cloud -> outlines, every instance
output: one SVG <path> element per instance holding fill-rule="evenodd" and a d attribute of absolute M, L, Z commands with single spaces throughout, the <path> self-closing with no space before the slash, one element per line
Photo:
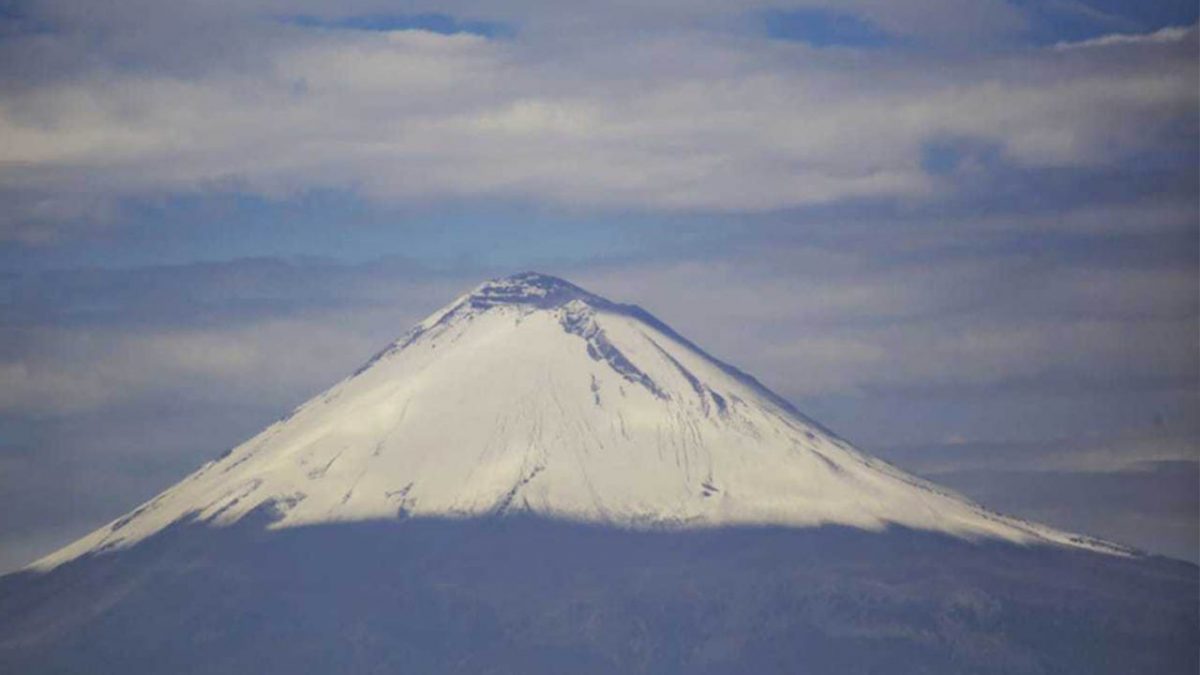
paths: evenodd
<path fill-rule="evenodd" d="M 1149 463 L 1123 471 L 1098 473 L 1088 472 L 970 471 L 934 475 L 933 479 L 959 490 L 1001 511 L 1042 522 L 1053 522 L 1069 530 L 1106 538 L 1186 560 L 1197 561 L 1200 542 L 1197 514 L 1200 509 L 1200 495 L 1196 488 L 1200 464 L 1193 460 Z"/>
<path fill-rule="evenodd" d="M 412 271 L 368 265 L 350 268 L 316 262 L 301 264 L 250 260 L 231 263 L 113 271 L 63 272 L 15 277 L 1 286 L 10 299 L 0 315 L 0 415 L 60 418 L 138 405 L 161 396 L 207 404 L 256 404 L 270 400 L 279 413 L 349 373 L 370 355 L 460 291 L 469 282 L 427 273 L 417 279 Z"/>
<path fill-rule="evenodd" d="M 852 0 L 848 2 L 818 0 L 814 2 L 801 2 L 800 5 L 817 6 L 855 12 L 871 21 L 886 31 L 905 36 L 916 36 L 940 41 L 960 44 L 973 40 L 992 40 L 1024 32 L 1029 26 L 1029 17 L 1013 4 L 997 0 L 988 0 L 969 2 L 956 2 L 952 0 L 910 0 L 906 2 L 889 2 L 885 0 Z"/>
<path fill-rule="evenodd" d="M 1118 65 L 1102 53 L 1019 48 L 989 58 L 953 59 L 939 52 L 830 52 L 694 23 L 645 31 L 553 34 L 519 28 L 512 40 L 418 30 L 338 30 L 299 26 L 261 16 L 230 27 L 222 13 L 188 6 L 175 21 L 199 12 L 203 19 L 175 44 L 169 38 L 184 29 L 157 10 L 144 20 L 164 33 L 149 38 L 117 18 L 14 38 L 6 53 L 87 54 L 94 66 L 80 70 L 79 58 L 50 59 L 62 69 L 35 76 L 18 69 L 0 92 L 0 190 L 40 196 L 0 222 L 1 237 L 27 241 L 52 240 L 85 219 L 66 205 L 230 191 L 280 198 L 317 189 L 345 190 L 382 204 L 472 199 L 521 200 L 571 209 L 750 213 L 867 199 L 934 200 L 963 189 L 957 176 L 931 171 L 925 162 L 930 144 L 965 141 L 993 150 L 1001 168 L 1029 169 L 1106 167 L 1174 149 L 1180 131 L 1195 133 L 1195 30 L 1176 40 L 1131 44 Z M 853 9 L 893 30 L 909 30 L 923 4 L 860 3 Z M 1004 3 L 981 3 L 965 13 L 984 18 Z M 984 164 L 959 161 L 955 172 L 997 170 Z M 968 18 L 952 12 L 939 18 L 960 27 Z"/>
<path fill-rule="evenodd" d="M 684 258 L 620 261 L 564 268 L 562 274 L 613 299 L 640 303 L 721 357 L 728 357 L 792 398 L 889 390 L 1018 386 L 1055 389 L 1194 386 L 1200 366 L 1196 352 L 1199 298 L 1194 268 L 1082 261 L 1065 265 L 1014 252 L 927 250 L 898 259 L 892 251 L 767 242 L 713 259 Z M 395 261 L 355 265 L 318 261 L 246 260 L 229 264 L 14 275 L 3 287 L 10 300 L 0 315 L 5 347 L 0 353 L 0 411 L 34 414 L 66 414 L 139 400 L 171 389 L 197 395 L 294 401 L 331 383 L 428 313 L 494 271 L 476 267 L 439 275 Z"/>
<path fill-rule="evenodd" d="M 1066 50 L 1149 44 L 1165 44 L 1183 41 L 1196 30 L 1196 26 L 1175 26 L 1160 29 L 1151 33 L 1141 34 L 1134 34 L 1116 33 L 1074 42 L 1059 42 L 1052 46 L 1057 50 Z"/>
<path fill-rule="evenodd" d="M 638 298 L 650 308 L 663 307 L 679 330 L 712 347 L 715 354 L 736 356 L 743 366 L 764 376 L 769 384 L 794 397 L 875 390 L 950 387 L 988 387 L 1035 382 L 1042 387 L 1136 387 L 1138 382 L 1194 384 L 1200 365 L 1194 347 L 1200 338 L 1196 307 L 1200 306 L 1194 269 L 1149 267 L 1116 269 L 1094 264 L 1054 265 L 1018 254 L 924 254 L 898 263 L 893 255 L 849 254 L 810 246 L 753 253 L 750 257 L 641 267 L 621 266 L 588 274 L 586 283 L 614 297 Z"/>
<path fill-rule="evenodd" d="M 5 207 L 0 213 L 0 243 L 7 240 L 31 247 L 41 247 L 59 243 L 64 235 L 76 235 L 104 230 L 118 221 L 120 211 L 115 195 L 87 190 L 64 190 L 53 186 L 45 189 L 0 189 L 0 201 Z"/>
<path fill-rule="evenodd" d="M 1034 473 L 1119 473 L 1143 470 L 1153 464 L 1200 461 L 1200 439 L 1195 435 L 1196 429 L 1169 429 L 1148 425 L 1140 428 L 1102 437 L 1093 437 L 1085 435 L 1020 441 L 1004 440 L 976 440 L 955 437 L 945 441 L 881 446 L 876 450 L 880 455 L 909 469 L 930 476 L 957 473 L 978 473 L 990 471 L 1016 471 Z"/>
<path fill-rule="evenodd" d="M 32 354 L 24 353 L 20 360 L 0 364 L 0 411 L 11 414 L 63 415 L 134 402 L 165 391 L 184 396 L 200 390 L 211 396 L 222 386 L 229 387 L 225 395 L 241 400 L 259 396 L 286 401 L 303 385 L 314 387 L 330 378 L 329 359 L 336 363 L 345 349 L 356 353 L 366 348 L 357 332 L 297 321 L 262 321 L 235 328 L 148 333 L 119 330 L 39 330 L 29 332 L 24 338 L 39 344 Z M 288 350 L 277 353 L 276 346 L 287 342 Z M 291 335 L 304 334 L 304 340 L 287 340 Z"/>

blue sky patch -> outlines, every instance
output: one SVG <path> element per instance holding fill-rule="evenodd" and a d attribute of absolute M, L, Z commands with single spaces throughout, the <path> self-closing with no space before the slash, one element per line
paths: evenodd
<path fill-rule="evenodd" d="M 1200 5 L 1194 0 L 1097 0 L 1061 2 L 1046 2 L 1042 0 L 1010 0 L 1013 4 L 1029 13 L 1031 20 L 1030 38 L 1037 44 L 1080 41 L 1115 33 L 1124 34 L 1150 33 L 1166 27 L 1189 26 L 1197 23 Z"/>
<path fill-rule="evenodd" d="M 773 10 L 762 13 L 762 19 L 767 35 L 774 39 L 802 42 L 819 47 L 843 46 L 848 47 L 878 47 L 893 44 L 893 38 L 874 24 L 852 14 L 822 9 L 800 9 L 796 10 Z"/>
<path fill-rule="evenodd" d="M 926 142 L 921 149 L 921 166 L 924 171 L 932 175 L 950 175 L 962 169 L 969 163 L 981 167 L 995 167 L 1000 160 L 1000 151 L 995 145 L 972 139 L 958 138 L 943 138 Z"/>

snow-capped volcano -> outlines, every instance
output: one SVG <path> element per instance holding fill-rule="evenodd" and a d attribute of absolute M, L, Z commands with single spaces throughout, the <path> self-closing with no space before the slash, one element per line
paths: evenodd
<path fill-rule="evenodd" d="M 718 361 L 638 307 L 613 303 L 555 277 L 525 273 L 484 283 L 423 321 L 353 374 L 249 440 L 125 516 L 34 564 L 44 569 L 89 552 L 127 547 L 182 519 L 227 525 L 260 508 L 274 509 L 277 526 L 422 515 L 462 517 L 527 512 L 550 517 L 642 528 L 761 524 L 800 526 L 835 524 L 878 530 L 892 524 L 959 536 L 1121 551 L 1107 544 L 998 515 L 865 454 L 804 416 L 748 375 Z"/>

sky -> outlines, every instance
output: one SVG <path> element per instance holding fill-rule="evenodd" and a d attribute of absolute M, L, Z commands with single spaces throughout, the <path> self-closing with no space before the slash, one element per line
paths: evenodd
<path fill-rule="evenodd" d="M 556 274 L 616 301 L 638 303 L 713 354 L 742 368 L 863 449 L 997 509 L 1191 561 L 1200 559 L 1200 112 L 1197 4 L 1190 1 L 1074 0 L 649 0 L 568 5 L 544 0 L 419 2 L 268 0 L 0 0 L 0 571 L 15 569 L 132 508 L 347 374 L 408 327 L 484 279 L 524 270 Z"/>

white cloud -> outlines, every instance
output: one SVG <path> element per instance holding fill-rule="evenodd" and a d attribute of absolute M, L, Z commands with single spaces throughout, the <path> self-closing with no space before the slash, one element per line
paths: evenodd
<path fill-rule="evenodd" d="M 1191 49 L 1127 55 L 1120 66 L 1037 49 L 955 61 L 939 53 L 898 55 L 890 51 L 832 52 L 696 27 L 579 36 L 577 42 L 535 31 L 508 41 L 463 34 L 318 30 L 260 21 L 234 35 L 240 60 L 230 65 L 214 54 L 195 68 L 103 68 L 8 88 L 0 100 L 0 188 L 40 192 L 62 201 L 227 189 L 277 196 L 315 188 L 347 189 L 384 202 L 497 197 L 584 208 L 756 212 L 863 197 L 929 198 L 953 189 L 953 184 L 922 169 L 926 144 L 943 139 L 968 139 L 997 147 L 1004 161 L 1027 167 L 1108 167 L 1130 156 L 1168 147 L 1180 125 L 1194 125 L 1196 65 Z M 33 238 L 29 219 L 6 218 L 5 236 Z M 902 11 L 867 2 L 861 9 L 903 23 Z"/>
<path fill-rule="evenodd" d="M 119 328 L 41 328 L 24 337 L 38 344 L 0 364 L 0 413 L 39 416 L 62 416 L 135 403 L 157 395 L 223 400 L 227 403 L 271 401 L 280 406 L 321 389 L 352 371 L 359 360 L 384 343 L 366 329 L 373 317 L 364 309 L 351 321 L 333 321 L 329 315 L 306 320 L 268 318 L 230 327 L 203 329 L 163 328 L 151 331 L 136 326 Z"/>
<path fill-rule="evenodd" d="M 1163 28 L 1153 32 L 1140 34 L 1115 33 L 1079 41 L 1065 41 L 1056 43 L 1053 48 L 1059 50 L 1083 49 L 1124 45 L 1156 44 L 1165 44 L 1183 41 L 1196 30 L 1196 26 L 1178 26 Z"/>

